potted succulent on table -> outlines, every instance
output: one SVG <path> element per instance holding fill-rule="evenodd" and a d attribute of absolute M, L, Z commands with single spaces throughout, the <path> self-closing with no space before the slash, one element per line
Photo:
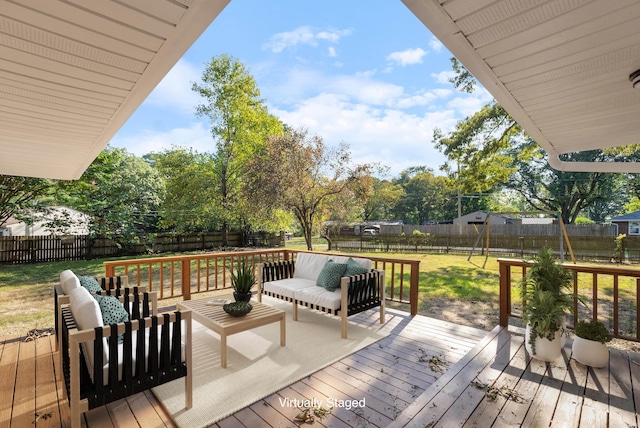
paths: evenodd
<path fill-rule="evenodd" d="M 566 315 L 573 311 L 573 293 L 571 293 L 571 274 L 554 260 L 550 249 L 542 249 L 535 259 L 534 264 L 530 265 L 526 275 L 521 284 L 521 295 L 523 303 L 522 315 L 523 321 L 526 325 L 525 346 L 529 354 L 535 358 L 544 361 L 554 361 L 560 357 L 563 343 L 562 337 L 565 333 Z"/>
<path fill-rule="evenodd" d="M 612 336 L 606 326 L 600 321 L 594 319 L 589 321 L 580 321 L 576 324 L 575 331 L 575 335 L 572 347 L 572 357 L 577 361 L 587 366 L 598 368 L 606 366 L 609 360 L 609 352 L 606 343 L 612 340 Z"/>
<path fill-rule="evenodd" d="M 234 291 L 234 297 L 237 302 L 249 302 L 251 298 L 252 294 L 251 290 L 257 281 L 252 267 L 244 260 L 243 260 L 237 264 L 235 273 L 230 268 L 231 280 Z"/>

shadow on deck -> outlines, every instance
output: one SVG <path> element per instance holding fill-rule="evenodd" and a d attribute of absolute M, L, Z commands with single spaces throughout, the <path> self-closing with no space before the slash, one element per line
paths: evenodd
<path fill-rule="evenodd" d="M 249 406 L 216 424 L 220 427 L 237 426 L 257 427 L 296 426 L 294 419 L 300 410 L 280 405 L 282 398 L 316 399 L 325 402 L 330 397 L 346 400 L 367 400 L 364 408 L 334 408 L 330 414 L 315 421 L 314 426 L 337 427 L 354 426 L 505 426 L 509 425 L 540 426 L 638 426 L 638 411 L 640 404 L 640 354 L 611 349 L 609 366 L 601 369 L 588 369 L 570 358 L 571 340 L 565 347 L 562 359 L 552 365 L 530 359 L 524 349 L 522 332 L 498 327 L 489 332 L 421 316 L 412 317 L 406 312 L 389 309 L 387 321 L 383 328 L 390 332 L 389 336 Z M 69 426 L 69 412 L 53 337 L 44 337 L 28 342 L 15 336 L 0 343 L 0 425 L 13 427 L 36 426 Z M 86 413 L 82 423 L 89 427 L 136 426 L 142 427 L 175 426 L 150 390 Z M 374 327 L 378 322 L 376 310 L 353 316 L 353 322 Z"/>

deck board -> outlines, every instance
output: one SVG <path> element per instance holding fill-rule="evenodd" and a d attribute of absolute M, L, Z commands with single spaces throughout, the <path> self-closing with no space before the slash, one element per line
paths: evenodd
<path fill-rule="evenodd" d="M 524 349 L 522 331 L 497 327 L 488 332 L 420 316 L 412 317 L 401 311 L 389 308 L 387 322 L 383 328 L 390 332 L 389 336 L 267 397 L 216 423 L 215 428 L 296 426 L 294 419 L 300 409 L 281 405 L 285 399 L 316 400 L 326 407 L 329 399 L 366 400 L 366 407 L 362 409 L 333 408 L 328 416 L 316 419 L 313 425 L 322 428 L 344 427 L 459 426 L 471 427 L 498 426 L 638 426 L 638 411 L 640 399 L 640 354 L 611 350 L 610 365 L 601 369 L 588 369 L 571 359 L 571 341 L 564 347 L 562 359 L 550 365 L 530 358 Z M 46 427 L 69 426 L 69 410 L 60 369 L 60 362 L 52 336 L 25 343 L 21 337 L 11 337 L 0 343 L 0 426 L 18 427 L 27 426 Z M 152 392 L 146 391 L 88 412 L 81 419 L 84 427 L 175 427 L 174 423 Z M 501 397 L 491 401 L 484 390 L 473 385 L 472 381 L 515 389 L 522 401 L 517 402 Z M 378 323 L 376 310 L 351 317 L 359 324 L 370 327 Z M 443 362 L 430 370 L 429 361 L 434 356 Z M 36 414 L 51 414 L 52 418 L 40 419 L 34 425 Z"/>

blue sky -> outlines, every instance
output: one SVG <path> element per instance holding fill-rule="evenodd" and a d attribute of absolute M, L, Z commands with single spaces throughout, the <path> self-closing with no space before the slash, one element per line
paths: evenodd
<path fill-rule="evenodd" d="M 206 64 L 212 57 L 226 53 L 243 62 L 254 77 L 270 112 L 292 127 L 305 127 L 333 146 L 345 141 L 349 145 L 354 162 L 379 162 L 389 167 L 391 177 L 409 167 L 423 165 L 437 170 L 446 159 L 432 144 L 433 129 L 453 130 L 456 122 L 473 113 L 492 98 L 482 87 L 473 94 L 457 92 L 447 80 L 451 75 L 450 54 L 400 0 L 232 0 L 217 18 L 169 73 L 112 140 L 111 145 L 125 148 L 139 156 L 169 148 L 173 144 L 192 148 L 200 152 L 212 151 L 214 147 L 207 118 L 196 118 L 194 111 L 201 98 L 191 90 L 191 83 L 199 81 Z"/>

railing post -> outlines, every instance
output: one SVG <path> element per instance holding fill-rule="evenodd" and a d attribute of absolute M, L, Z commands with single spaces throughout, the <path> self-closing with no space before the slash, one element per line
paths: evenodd
<path fill-rule="evenodd" d="M 499 322 L 500 326 L 507 327 L 508 325 L 508 319 L 510 311 L 511 293 L 511 272 L 510 265 L 499 260 L 499 285 L 500 289 Z"/>
<path fill-rule="evenodd" d="M 181 280 L 183 300 L 191 300 L 191 286 L 190 282 L 191 274 L 190 270 L 191 260 L 188 258 L 181 258 Z"/>
<path fill-rule="evenodd" d="M 105 270 L 105 276 L 108 277 L 113 277 L 115 276 L 115 272 L 114 265 L 110 263 L 106 262 L 104 262 Z"/>
<path fill-rule="evenodd" d="M 410 312 L 412 316 L 418 315 L 419 291 L 419 267 L 420 261 L 416 261 L 411 263 L 410 286 Z"/>

